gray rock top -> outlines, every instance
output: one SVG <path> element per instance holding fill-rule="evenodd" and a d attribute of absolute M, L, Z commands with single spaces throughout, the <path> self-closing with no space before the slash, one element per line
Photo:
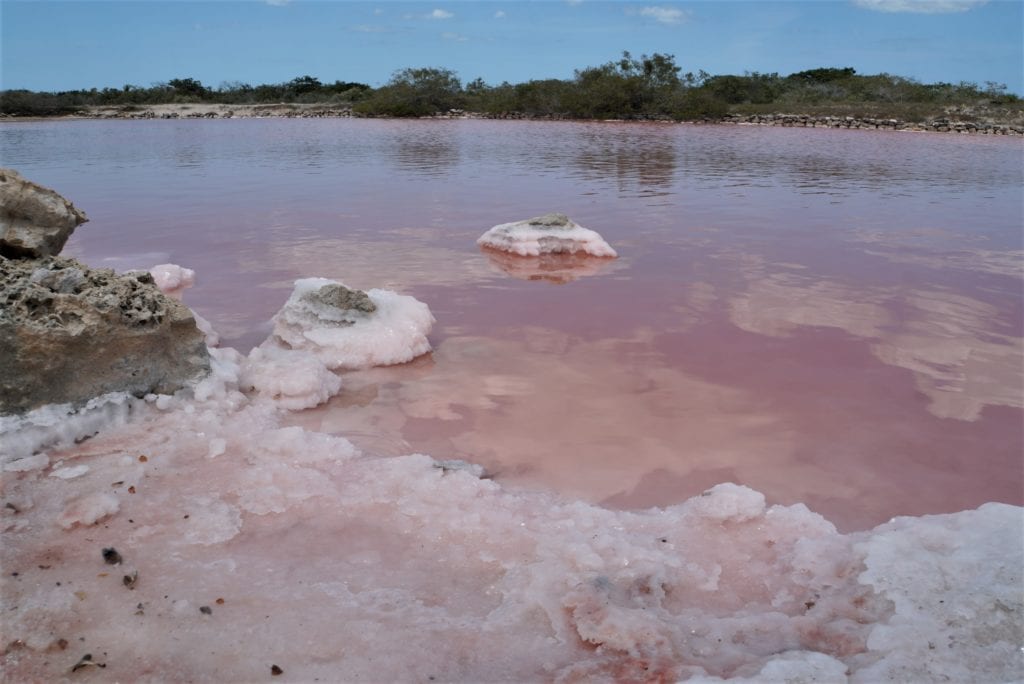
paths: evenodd
<path fill-rule="evenodd" d="M 568 216 L 562 213 L 550 213 L 529 219 L 527 223 L 531 226 L 541 227 L 551 229 L 568 228 L 572 223 Z"/>
<path fill-rule="evenodd" d="M 136 328 L 157 326 L 167 317 L 192 316 L 184 306 L 165 296 L 156 288 L 150 273 L 140 272 L 119 276 L 111 269 L 91 269 L 76 260 L 60 257 L 48 257 L 37 260 L 0 258 L 0 323 L 15 323 L 22 328 L 73 329 L 86 318 L 98 317 L 112 324 Z"/>
<path fill-rule="evenodd" d="M 77 226 L 87 221 L 87 216 L 69 201 L 54 191 L 27 180 L 11 169 L 0 168 L 0 255 L 10 258 L 35 258 L 58 255 Z"/>
<path fill-rule="evenodd" d="M 365 313 L 374 313 L 377 307 L 365 292 L 359 290 L 347 288 L 339 284 L 328 284 L 313 292 L 308 293 L 303 297 L 312 302 L 334 307 L 343 310 L 353 310 Z"/>

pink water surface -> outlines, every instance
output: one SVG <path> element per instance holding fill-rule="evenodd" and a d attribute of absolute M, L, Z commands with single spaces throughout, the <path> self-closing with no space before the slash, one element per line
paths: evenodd
<path fill-rule="evenodd" d="M 14 123 L 0 126 L 4 164 L 66 195 L 91 216 L 66 250 L 95 266 L 142 268 L 169 261 L 196 269 L 199 283 L 184 299 L 222 333 L 223 343 L 246 351 L 267 336 L 270 320 L 299 276 L 333 277 L 357 288 L 387 287 L 428 302 L 438 321 L 431 336 L 435 352 L 406 365 L 345 374 L 342 393 L 326 405 L 291 416 L 294 423 L 348 437 L 365 449 L 386 455 L 418 452 L 481 463 L 495 479 L 509 486 L 550 489 L 615 508 L 641 508 L 680 502 L 717 483 L 731 480 L 765 493 L 771 503 L 804 503 L 845 529 L 865 529 L 895 516 L 958 511 L 992 501 L 1024 504 L 1022 340 L 1022 141 L 969 136 L 716 126 L 459 121 L 229 120 Z M 491 225 L 559 210 L 604 236 L 621 255 L 615 261 L 520 261 L 480 251 L 474 240 Z"/>

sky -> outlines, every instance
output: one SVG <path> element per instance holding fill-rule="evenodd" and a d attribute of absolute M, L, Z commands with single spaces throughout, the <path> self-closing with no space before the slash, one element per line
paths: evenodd
<path fill-rule="evenodd" d="M 851 0 L 674 2 L 585 0 L 369 2 L 313 0 L 144 0 L 96 1 L 0 0 L 0 87 L 52 91 L 97 87 L 148 86 L 175 78 L 196 78 L 212 88 L 230 82 L 279 83 L 307 74 L 326 82 L 354 81 L 383 86 L 395 71 L 408 67 L 442 67 L 454 70 L 466 82 L 478 77 L 491 84 L 573 76 L 574 70 L 618 59 L 622 52 L 672 54 L 684 71 L 741 74 L 746 71 L 787 74 L 816 67 L 852 67 L 864 75 L 885 72 L 927 82 L 991 81 L 1006 84 L 1011 92 L 1024 95 L 1024 0 Z"/>

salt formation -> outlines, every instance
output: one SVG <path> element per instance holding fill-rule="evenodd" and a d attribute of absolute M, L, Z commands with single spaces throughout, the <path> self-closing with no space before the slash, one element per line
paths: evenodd
<path fill-rule="evenodd" d="M 10 258 L 35 258 L 58 255 L 77 226 L 89 220 L 85 214 L 56 192 L 27 180 L 11 169 L 0 168 L 0 255 Z"/>
<path fill-rule="evenodd" d="M 153 277 L 156 287 L 167 296 L 182 302 L 184 290 L 192 287 L 195 283 L 195 271 L 175 264 L 159 264 L 149 269 L 149 274 Z M 210 347 L 218 346 L 221 337 L 214 329 L 211 323 L 193 310 L 192 314 L 195 320 L 196 326 L 204 335 L 206 345 Z"/>
<path fill-rule="evenodd" d="M 476 242 L 482 246 L 523 256 L 537 256 L 542 254 L 563 253 L 583 253 L 598 257 L 616 257 L 617 253 L 597 232 L 580 226 L 561 213 L 552 213 L 526 220 L 497 225 L 487 231 Z"/>
<path fill-rule="evenodd" d="M 372 289 L 366 292 L 351 290 L 338 282 L 322 278 L 308 278 L 296 281 L 293 293 L 274 319 L 273 334 L 266 345 L 313 352 L 329 369 L 353 369 L 404 363 L 431 350 L 427 336 L 435 320 L 427 305 L 411 297 L 380 289 Z"/>
<path fill-rule="evenodd" d="M 341 378 L 330 371 L 318 357 L 307 351 L 281 349 L 270 344 L 253 350 L 244 364 L 241 385 L 255 391 L 260 395 L 275 401 L 283 408 L 293 410 L 310 408 L 322 403 L 339 392 L 342 384 Z"/>
<path fill-rule="evenodd" d="M 105 665 L 104 677 L 113 681 L 264 680 L 276 664 L 288 681 L 718 681 L 1012 681 L 1024 674 L 1021 582 L 1024 524 L 1021 508 L 993 503 L 959 514 L 897 519 L 871 531 L 845 535 L 803 506 L 767 506 L 762 494 L 727 483 L 674 507 L 626 513 L 543 493 L 508 490 L 473 468 L 420 455 L 380 458 L 361 456 L 345 438 L 282 426 L 271 405 L 239 399 L 229 372 L 206 400 L 175 398 L 164 409 L 148 404 L 134 423 L 52 455 L 55 469 L 89 466 L 72 480 L 34 470 L 2 481 L 0 609 L 5 617 L 2 669 L 11 681 L 59 680 L 88 653 Z M 112 571 L 103 550 L 116 549 L 123 562 Z"/>
<path fill-rule="evenodd" d="M 195 271 L 175 264 L 159 264 L 148 270 L 158 289 L 166 295 L 175 299 L 181 301 L 184 290 L 191 287 L 195 284 Z"/>

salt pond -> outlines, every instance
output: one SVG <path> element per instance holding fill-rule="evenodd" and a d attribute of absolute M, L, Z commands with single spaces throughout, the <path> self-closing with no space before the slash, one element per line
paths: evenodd
<path fill-rule="evenodd" d="M 285 414 L 233 390 L 231 355 L 223 358 L 224 384 L 210 385 L 199 398 L 136 406 L 127 424 L 37 462 L 34 470 L 4 473 L 4 553 L 5 668 L 16 680 L 58 676 L 87 652 L 108 668 L 75 677 L 248 681 L 265 678 L 276 663 L 290 680 L 670 679 L 691 676 L 768 678 L 772 672 L 816 672 L 821 679 L 1020 679 L 1022 524 L 1021 141 L 883 132 L 605 124 L 263 120 L 241 121 L 12 123 L 0 127 L 4 163 L 71 198 L 91 215 L 65 251 L 97 266 L 128 268 L 175 262 L 197 270 L 197 283 L 183 298 L 221 334 L 221 345 L 247 351 L 271 333 L 269 321 L 301 276 L 331 277 L 354 287 L 391 289 L 428 303 L 437 321 L 430 335 L 433 353 L 403 365 L 342 373 L 341 393 L 319 408 Z M 561 210 L 610 241 L 618 260 L 510 263 L 478 250 L 474 241 L 490 225 Z M 105 567 L 100 550 L 114 546 L 126 567 Z M 899 520 L 866 532 L 894 516 L 951 513 L 955 516 Z M 455 462 L 483 465 L 485 478 Z"/>

